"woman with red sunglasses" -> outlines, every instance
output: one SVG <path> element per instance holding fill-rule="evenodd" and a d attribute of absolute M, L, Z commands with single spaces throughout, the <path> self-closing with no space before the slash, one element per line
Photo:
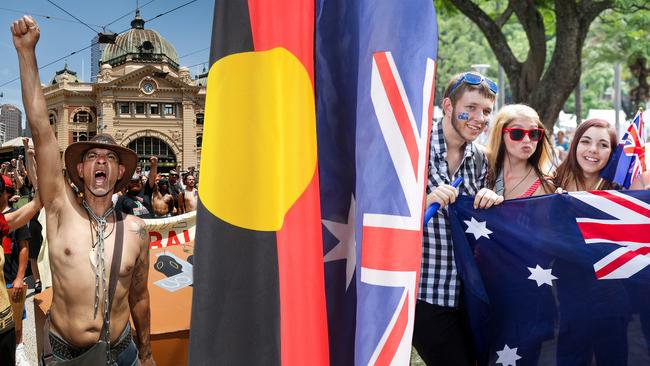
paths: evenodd
<path fill-rule="evenodd" d="M 539 117 L 536 111 L 528 106 L 520 104 L 504 106 L 497 115 L 490 129 L 488 144 L 488 156 L 489 170 L 487 182 L 487 187 L 508 199 L 521 198 L 551 193 L 556 189 L 546 174 L 552 169 L 552 148 Z"/>

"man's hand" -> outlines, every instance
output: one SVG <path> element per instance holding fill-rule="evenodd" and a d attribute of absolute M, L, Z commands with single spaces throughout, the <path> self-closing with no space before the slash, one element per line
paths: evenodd
<path fill-rule="evenodd" d="M 448 204 L 454 203 L 458 195 L 458 189 L 450 185 L 445 184 L 435 188 L 431 193 L 427 195 L 427 200 L 426 205 L 427 207 L 434 203 L 439 203 L 441 208 L 445 207 Z"/>
<path fill-rule="evenodd" d="M 28 148 L 26 151 L 27 156 L 31 159 L 32 158 L 35 156 L 35 150 L 32 148 Z"/>
<path fill-rule="evenodd" d="M 12 292 L 12 299 L 15 303 L 16 302 L 20 301 L 26 292 L 26 286 L 22 277 L 16 277 L 12 284 L 13 291 Z"/>
<path fill-rule="evenodd" d="M 40 37 L 40 30 L 36 22 L 29 16 L 25 15 L 20 19 L 13 22 L 11 29 L 14 46 L 18 51 L 33 50 Z"/>
<path fill-rule="evenodd" d="M 494 205 L 498 205 L 504 201 L 504 197 L 498 194 L 493 191 L 486 188 L 482 188 L 475 196 L 474 207 L 476 210 L 477 208 L 484 209 L 489 208 Z"/>
<path fill-rule="evenodd" d="M 149 160 L 150 160 L 150 162 L 151 166 L 157 166 L 158 161 L 158 157 L 156 156 L 151 156 Z"/>

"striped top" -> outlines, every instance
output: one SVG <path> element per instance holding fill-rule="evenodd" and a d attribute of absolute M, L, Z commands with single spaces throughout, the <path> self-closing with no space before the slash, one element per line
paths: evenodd
<path fill-rule="evenodd" d="M 540 179 L 538 177 L 533 184 L 521 195 L 516 198 L 524 198 L 532 196 L 542 183 Z"/>

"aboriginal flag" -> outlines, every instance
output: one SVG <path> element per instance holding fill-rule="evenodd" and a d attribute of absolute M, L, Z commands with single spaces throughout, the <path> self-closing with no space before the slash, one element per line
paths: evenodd
<path fill-rule="evenodd" d="M 313 55 L 314 23 L 314 0 L 217 0 L 215 4 L 202 157 L 194 268 L 194 285 L 190 340 L 190 365 L 329 365 L 317 162 Z"/>

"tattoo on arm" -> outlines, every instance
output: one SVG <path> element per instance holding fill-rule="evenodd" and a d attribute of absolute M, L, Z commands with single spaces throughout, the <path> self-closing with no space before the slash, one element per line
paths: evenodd
<path fill-rule="evenodd" d="M 147 233 L 144 227 L 144 225 L 137 223 L 136 223 L 132 226 L 131 231 L 138 234 L 139 238 L 143 241 L 147 240 Z"/>
<path fill-rule="evenodd" d="M 141 240 L 146 241 L 147 239 L 147 233 L 143 225 L 142 224 L 139 228 L 138 233 L 140 237 Z"/>

